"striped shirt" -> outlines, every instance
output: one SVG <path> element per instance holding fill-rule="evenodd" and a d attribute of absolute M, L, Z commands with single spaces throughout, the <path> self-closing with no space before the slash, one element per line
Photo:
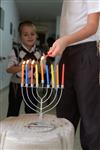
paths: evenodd
<path fill-rule="evenodd" d="M 14 50 L 13 48 L 8 58 L 9 59 L 8 63 L 8 67 L 6 68 L 9 68 L 13 66 L 17 65 L 21 66 L 23 60 L 28 60 L 28 59 L 32 60 L 34 59 L 35 61 L 39 61 L 41 56 L 42 56 L 42 54 L 41 49 L 40 49 L 35 45 L 32 47 L 30 51 L 22 44 L 18 45 L 20 46 L 14 47 Z M 21 81 L 21 72 L 19 72 L 15 74 L 12 74 L 11 81 L 15 83 L 20 83 Z M 29 74 L 30 75 L 30 72 L 29 70 Z M 17 51 L 17 55 L 16 53 Z M 29 76 L 29 78 L 31 77 Z"/>

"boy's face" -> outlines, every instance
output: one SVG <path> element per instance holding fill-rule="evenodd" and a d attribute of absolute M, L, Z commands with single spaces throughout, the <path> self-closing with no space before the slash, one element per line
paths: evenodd
<path fill-rule="evenodd" d="M 23 27 L 21 31 L 21 36 L 20 34 L 21 42 L 29 49 L 31 49 L 34 44 L 35 44 L 37 36 L 35 30 L 34 32 L 34 28 L 32 26 L 28 26 L 27 25 L 23 26 Z"/>

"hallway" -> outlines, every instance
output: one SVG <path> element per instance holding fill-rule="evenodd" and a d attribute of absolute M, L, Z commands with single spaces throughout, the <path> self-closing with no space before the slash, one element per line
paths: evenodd
<path fill-rule="evenodd" d="M 7 111 L 8 105 L 8 100 L 9 84 L 11 76 L 11 74 L 7 74 L 6 69 L 8 64 L 9 54 L 11 52 L 13 45 L 13 44 L 17 44 L 19 43 L 18 26 L 19 23 L 24 20 L 31 20 L 36 26 L 37 27 L 38 39 L 40 39 L 40 42 L 46 46 L 47 46 L 47 41 L 48 37 L 52 37 L 56 40 L 59 36 L 60 22 L 60 17 L 62 2 L 62 0 L 43 0 L 43 2 L 40 2 L 40 0 L 31 0 L 27 1 L 17 0 L 0 0 L 0 10 L 1 16 L 0 21 L 0 120 L 6 118 Z M 74 150 L 82 150 L 80 145 L 79 132 L 79 125 L 75 136 L 75 146 Z M 21 106 L 20 114 L 22 114 L 24 113 L 23 102 Z M 55 114 L 55 108 L 54 110 L 49 113 L 54 114 Z M 100 40 L 99 42 L 99 48 L 100 46 Z"/>

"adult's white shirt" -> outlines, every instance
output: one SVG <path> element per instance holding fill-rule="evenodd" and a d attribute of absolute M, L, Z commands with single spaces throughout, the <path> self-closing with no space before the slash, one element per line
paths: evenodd
<path fill-rule="evenodd" d="M 78 31 L 82 28 L 87 24 L 87 18 L 88 14 L 94 13 L 96 12 L 100 12 L 100 0 L 63 0 L 62 11 L 61 17 L 60 30 L 60 36 L 68 35 Z M 97 38 L 97 34 L 95 34 L 84 40 L 80 41 L 76 43 L 73 44 L 76 44 L 81 43 L 89 41 L 96 41 L 98 37 Z"/>

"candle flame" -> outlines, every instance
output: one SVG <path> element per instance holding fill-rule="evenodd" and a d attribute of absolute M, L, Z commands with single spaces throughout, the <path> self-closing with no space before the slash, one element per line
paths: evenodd
<path fill-rule="evenodd" d="M 24 66 L 25 62 L 24 60 L 22 64 L 23 64 Z"/>
<path fill-rule="evenodd" d="M 29 60 L 27 60 L 26 63 L 27 65 L 29 62 Z"/>
<path fill-rule="evenodd" d="M 34 59 L 31 63 L 32 65 L 35 64 L 35 60 Z"/>
<path fill-rule="evenodd" d="M 41 59 L 42 62 L 45 58 L 45 56 L 42 56 Z"/>

